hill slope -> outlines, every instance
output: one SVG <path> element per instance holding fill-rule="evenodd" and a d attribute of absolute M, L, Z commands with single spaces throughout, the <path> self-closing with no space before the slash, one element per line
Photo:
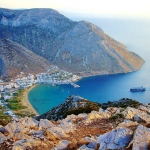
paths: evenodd
<path fill-rule="evenodd" d="M 16 10 L 0 9 L 0 37 L 7 38 L 12 40 L 24 46 L 39 55 L 49 60 L 62 69 L 72 72 L 79 75 L 85 76 L 99 74 L 103 74 L 124 73 L 139 70 L 144 62 L 144 60 L 134 53 L 127 51 L 124 45 L 113 39 L 104 33 L 102 29 L 95 25 L 85 21 L 75 22 L 58 13 L 57 11 L 50 9 L 38 9 Z"/>
<path fill-rule="evenodd" d="M 45 59 L 41 57 L 29 50 L 28 50 L 24 47 L 19 44 L 8 39 L 0 39 L 0 76 L 3 77 L 15 77 L 18 73 L 22 71 L 28 73 L 36 73 L 44 71 L 50 67 L 51 65 L 51 63 Z"/>
<path fill-rule="evenodd" d="M 89 113 L 93 110 L 94 110 L 98 111 L 101 105 L 99 104 L 101 103 L 92 102 L 85 99 L 79 96 L 75 96 L 73 95 L 66 98 L 66 99 L 63 103 L 57 106 L 45 113 L 40 116 L 37 117 L 37 119 L 41 119 L 56 120 L 64 118 L 68 117 L 66 116 L 69 115 L 73 114 L 77 115 L 81 113 Z"/>

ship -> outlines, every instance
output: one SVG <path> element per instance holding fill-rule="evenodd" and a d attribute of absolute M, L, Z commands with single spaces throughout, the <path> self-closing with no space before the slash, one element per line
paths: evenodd
<path fill-rule="evenodd" d="M 146 91 L 146 88 L 142 86 L 138 87 L 136 87 L 130 88 L 130 91 L 133 92 L 141 92 Z"/>

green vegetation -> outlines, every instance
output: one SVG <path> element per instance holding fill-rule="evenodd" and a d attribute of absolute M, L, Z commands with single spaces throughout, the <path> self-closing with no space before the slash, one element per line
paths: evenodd
<path fill-rule="evenodd" d="M 11 110 L 16 111 L 27 108 L 27 107 L 22 104 L 21 101 L 21 97 L 23 94 L 24 90 L 19 90 L 17 94 L 15 94 L 17 95 L 12 98 L 8 100 L 7 101 L 8 104 L 7 105 Z"/>
<path fill-rule="evenodd" d="M 94 110 L 97 111 L 98 111 L 101 105 L 98 103 L 91 102 L 85 101 L 87 102 L 85 106 L 81 106 L 77 108 L 74 107 L 70 110 L 68 110 L 64 111 L 62 118 L 63 117 L 64 118 L 68 116 L 66 115 L 70 115 L 73 114 L 77 115 L 81 113 L 89 113 Z"/>
<path fill-rule="evenodd" d="M 24 118 L 25 117 L 34 117 L 35 115 L 36 114 L 23 113 L 15 113 L 16 115 Z"/>
<path fill-rule="evenodd" d="M 102 106 L 103 109 L 107 109 L 109 107 L 116 107 L 127 108 L 128 106 L 131 107 L 136 108 L 141 105 L 142 105 L 142 104 L 135 100 L 127 98 L 123 98 L 119 101 L 115 102 L 108 101 L 107 103 L 103 103 Z"/>
<path fill-rule="evenodd" d="M 115 121 L 121 118 L 125 118 L 123 114 L 121 113 L 119 114 L 117 114 L 110 117 L 109 119 Z"/>
<path fill-rule="evenodd" d="M 8 115 L 4 114 L 5 110 L 6 112 L 5 107 L 1 106 L 0 107 L 0 125 L 6 126 L 4 125 L 6 125 L 11 121 L 11 117 Z"/>

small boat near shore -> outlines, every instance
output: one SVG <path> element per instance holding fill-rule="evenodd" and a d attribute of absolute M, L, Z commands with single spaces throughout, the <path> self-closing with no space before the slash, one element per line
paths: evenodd
<path fill-rule="evenodd" d="M 136 87 L 130 88 L 130 91 L 133 92 L 141 92 L 146 91 L 146 88 L 142 86 L 138 87 Z"/>

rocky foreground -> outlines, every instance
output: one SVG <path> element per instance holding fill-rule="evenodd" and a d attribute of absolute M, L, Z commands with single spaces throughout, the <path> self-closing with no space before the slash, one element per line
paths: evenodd
<path fill-rule="evenodd" d="M 0 149 L 3 150 L 50 150 L 86 150 L 119 150 L 129 149 L 138 150 L 146 150 L 150 149 L 150 105 L 140 105 L 136 108 L 128 107 L 127 108 L 115 107 L 108 107 L 105 110 L 101 108 L 97 111 L 93 111 L 87 114 L 83 113 L 76 115 L 69 115 L 64 119 L 56 121 L 52 121 L 45 119 L 41 119 L 38 121 L 32 118 L 27 117 L 19 119 L 15 119 L 10 123 L 5 126 L 0 126 Z M 125 102 L 125 100 L 122 101 Z"/>

